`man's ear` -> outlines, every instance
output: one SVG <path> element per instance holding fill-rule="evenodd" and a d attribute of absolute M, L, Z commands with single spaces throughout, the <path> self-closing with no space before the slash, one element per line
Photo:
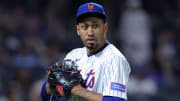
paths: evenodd
<path fill-rule="evenodd" d="M 80 30 L 78 25 L 76 25 L 77 34 L 79 37 L 79 30 Z"/>
<path fill-rule="evenodd" d="M 104 25 L 104 28 L 107 33 L 108 30 L 108 25 L 107 21 Z"/>

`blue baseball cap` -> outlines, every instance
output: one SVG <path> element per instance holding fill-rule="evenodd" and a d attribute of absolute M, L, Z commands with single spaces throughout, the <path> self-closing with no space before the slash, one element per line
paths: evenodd
<path fill-rule="evenodd" d="M 79 22 L 79 19 L 83 17 L 87 17 L 91 16 L 98 17 L 102 18 L 105 22 L 106 20 L 106 14 L 102 5 L 96 3 L 90 2 L 83 4 L 78 8 L 76 19 L 77 19 L 77 22 Z"/>

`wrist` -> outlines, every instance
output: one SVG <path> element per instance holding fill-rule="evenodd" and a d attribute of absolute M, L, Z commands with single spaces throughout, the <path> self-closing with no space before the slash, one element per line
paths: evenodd
<path fill-rule="evenodd" d="M 73 86 L 71 90 L 71 94 L 75 96 L 81 96 L 86 93 L 87 90 L 79 84 L 74 86 Z"/>

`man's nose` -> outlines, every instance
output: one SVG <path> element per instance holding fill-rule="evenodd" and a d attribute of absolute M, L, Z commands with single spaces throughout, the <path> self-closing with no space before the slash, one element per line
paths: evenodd
<path fill-rule="evenodd" d="M 89 25 L 87 32 L 89 36 L 94 35 L 94 32 L 92 27 L 90 26 Z"/>

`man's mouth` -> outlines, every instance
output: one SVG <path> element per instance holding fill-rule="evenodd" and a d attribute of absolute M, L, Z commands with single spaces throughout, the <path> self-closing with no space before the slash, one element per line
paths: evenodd
<path fill-rule="evenodd" d="M 85 41 L 88 43 L 95 43 L 96 40 L 94 38 L 90 38 Z"/>

